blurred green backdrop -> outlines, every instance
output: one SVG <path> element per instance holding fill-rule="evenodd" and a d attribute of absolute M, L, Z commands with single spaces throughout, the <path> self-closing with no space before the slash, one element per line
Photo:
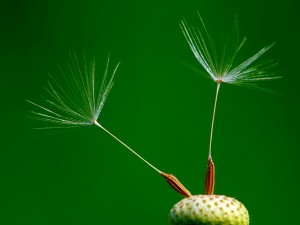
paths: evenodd
<path fill-rule="evenodd" d="M 49 1 L 27 0 L 2 0 L 0 4 L 0 47 L 1 116 L 0 171 L 0 225 L 131 224 L 141 224 L 146 225 L 167 224 L 169 209 L 182 198 L 169 187 L 161 177 L 131 154 L 118 143 L 99 129 L 92 127 L 57 135 L 36 135 L 32 129 L 32 121 L 27 119 L 30 107 L 24 99 L 39 100 L 48 79 L 48 72 L 58 76 L 56 62 L 62 65 L 68 61 L 68 52 L 74 50 L 79 54 L 84 50 L 88 57 L 96 56 L 96 69 L 101 75 L 109 53 L 113 62 L 122 62 L 115 79 L 115 84 L 100 118 L 102 124 L 160 169 L 166 172 L 175 174 L 193 194 L 204 193 L 204 182 L 211 117 L 215 87 L 213 83 L 187 67 L 185 63 L 200 68 L 178 27 L 183 15 L 191 22 L 196 23 L 198 9 L 211 30 L 217 34 L 225 33 L 232 23 L 235 12 L 238 16 L 242 35 L 249 37 L 249 54 L 269 43 L 277 42 L 268 55 L 280 63 L 276 70 L 285 78 L 265 85 L 284 94 L 279 96 L 227 85 L 222 85 L 216 119 L 213 152 L 216 169 L 216 193 L 235 197 L 245 204 L 250 212 L 251 224 L 298 224 L 299 180 L 299 71 L 299 17 L 296 3 L 291 0 L 213 1 L 201 0 L 169 1 L 139 1 L 53 0 Z"/>

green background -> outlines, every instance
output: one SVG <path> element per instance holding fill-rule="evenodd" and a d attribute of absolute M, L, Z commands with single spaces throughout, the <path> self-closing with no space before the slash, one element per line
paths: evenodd
<path fill-rule="evenodd" d="M 122 62 L 115 78 L 115 83 L 99 120 L 103 125 L 161 170 L 175 174 L 193 194 L 204 193 L 204 183 L 211 117 L 215 87 L 214 83 L 188 68 L 186 63 L 200 69 L 180 30 L 179 23 L 183 16 L 195 24 L 198 10 L 218 41 L 230 26 L 236 13 L 239 19 L 242 35 L 249 37 L 248 48 L 249 54 L 275 40 L 276 45 L 267 55 L 280 63 L 274 71 L 284 76 L 283 80 L 265 83 L 267 87 L 282 93 L 277 95 L 226 85 L 221 87 L 216 119 L 213 152 L 216 169 L 216 194 L 225 194 L 238 199 L 248 207 L 252 225 L 267 224 L 299 224 L 299 125 L 299 17 L 296 3 L 291 0 L 214 1 L 100 1 L 74 1 L 2 0 L 0 4 L 0 95 L 1 99 L 0 186 L 0 225 L 133 224 L 167 224 L 169 210 L 182 197 L 171 189 L 159 175 L 132 155 L 122 146 L 95 126 L 57 135 L 41 135 L 31 130 L 35 122 L 27 118 L 31 107 L 24 99 L 39 101 L 44 92 L 49 72 L 58 76 L 56 63 L 63 64 L 69 61 L 68 52 L 73 51 L 80 55 L 84 49 L 86 56 L 96 56 L 96 69 L 101 76 L 108 55 L 111 54 L 112 64 Z"/>

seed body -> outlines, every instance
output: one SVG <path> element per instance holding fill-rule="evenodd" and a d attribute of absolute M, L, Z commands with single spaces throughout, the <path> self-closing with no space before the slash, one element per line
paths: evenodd
<path fill-rule="evenodd" d="M 249 215 L 247 210 L 245 206 L 234 198 L 229 197 L 222 195 L 197 195 L 186 198 L 175 204 L 171 210 L 169 217 L 169 224 L 172 225 L 249 225 Z"/>

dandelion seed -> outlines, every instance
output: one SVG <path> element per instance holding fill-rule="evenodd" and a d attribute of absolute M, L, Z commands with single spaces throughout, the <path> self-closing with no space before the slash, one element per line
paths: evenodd
<path fill-rule="evenodd" d="M 98 121 L 108 95 L 113 85 L 113 80 L 120 63 L 117 64 L 114 68 L 110 79 L 108 79 L 109 63 L 109 57 L 108 59 L 102 82 L 100 85 L 96 76 L 95 67 L 95 59 L 88 65 L 84 56 L 84 66 L 80 66 L 78 59 L 74 53 L 70 54 L 71 62 L 68 66 L 68 71 L 61 69 L 63 79 L 59 82 L 52 76 L 50 76 L 51 80 L 48 83 L 46 90 L 50 98 L 45 99 L 44 105 L 27 100 L 31 104 L 37 109 L 31 112 L 32 118 L 52 125 L 48 125 L 38 129 L 62 129 L 78 127 L 90 125 L 95 125 L 100 128 L 121 144 L 141 160 L 161 175 L 174 190 L 186 197 L 191 197 L 190 193 L 180 182 L 174 175 L 164 173 L 155 167 L 113 134 L 100 123 Z"/>
<path fill-rule="evenodd" d="M 217 51 L 216 45 L 213 39 L 210 35 L 200 15 L 199 16 L 202 27 L 201 28 L 188 25 L 184 18 L 181 22 L 180 27 L 194 55 L 198 61 L 207 73 L 215 82 L 220 83 L 222 82 L 237 85 L 260 89 L 264 89 L 257 86 L 254 82 L 281 78 L 280 76 L 276 76 L 267 70 L 277 64 L 270 60 L 257 63 L 258 59 L 268 51 L 275 44 L 273 43 L 264 47 L 249 58 L 242 61 L 240 55 L 241 50 L 246 42 L 246 37 L 240 40 L 239 33 L 239 27 L 237 17 L 235 17 L 233 28 L 229 35 L 225 38 L 223 48 L 221 51 Z"/>
<path fill-rule="evenodd" d="M 93 59 L 91 63 L 87 64 L 84 56 L 84 65 L 81 67 L 78 61 L 77 57 L 75 53 L 70 54 L 71 62 L 68 66 L 67 72 L 61 68 L 62 79 L 59 81 L 50 75 L 50 80 L 47 87 L 45 88 L 49 97 L 45 100 L 44 105 L 41 105 L 28 100 L 27 101 L 35 106 L 37 110 L 31 112 L 33 118 L 50 124 L 54 124 L 56 126 L 48 126 L 43 128 L 48 129 L 56 129 L 60 128 L 62 129 L 94 124 L 97 120 L 102 110 L 108 95 L 113 85 L 113 79 L 120 63 L 118 63 L 114 69 L 110 79 L 107 81 L 109 65 L 109 59 L 108 59 L 105 70 L 102 83 L 98 84 L 95 74 L 95 60 Z"/>
<path fill-rule="evenodd" d="M 280 78 L 280 77 L 268 72 L 268 69 L 276 64 L 270 60 L 257 63 L 258 59 L 268 51 L 274 44 L 269 45 L 264 47 L 249 58 L 242 61 L 239 61 L 240 52 L 246 41 L 246 37 L 240 40 L 239 33 L 239 29 L 237 17 L 235 18 L 232 32 L 227 37 L 224 42 L 224 45 L 222 51 L 217 51 L 216 45 L 213 39 L 210 35 L 201 17 L 198 13 L 202 27 L 200 28 L 191 26 L 183 19 L 180 25 L 182 31 L 194 55 L 200 64 L 209 76 L 209 77 L 215 81 L 217 85 L 214 104 L 211 127 L 208 157 L 208 163 L 206 177 L 206 194 L 213 194 L 215 181 L 215 169 L 211 154 L 212 150 L 212 143 L 214 123 L 218 96 L 220 87 L 222 83 L 226 83 L 264 90 L 268 90 L 257 86 L 254 82 Z"/>

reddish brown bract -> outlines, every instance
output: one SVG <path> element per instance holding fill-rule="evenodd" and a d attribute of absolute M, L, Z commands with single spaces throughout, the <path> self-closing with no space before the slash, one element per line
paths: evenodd
<path fill-rule="evenodd" d="M 191 194 L 181 183 L 175 176 L 171 174 L 167 174 L 163 172 L 161 172 L 161 174 L 166 180 L 169 185 L 176 191 L 185 197 L 189 197 L 192 196 Z"/>
<path fill-rule="evenodd" d="M 206 195 L 212 195 L 214 192 L 215 176 L 215 167 L 211 157 L 208 160 L 207 170 L 206 175 L 205 187 Z"/>

